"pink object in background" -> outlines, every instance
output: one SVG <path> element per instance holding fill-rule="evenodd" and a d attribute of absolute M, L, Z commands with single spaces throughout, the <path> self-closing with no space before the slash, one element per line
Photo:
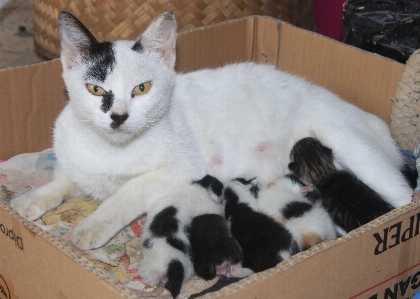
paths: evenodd
<path fill-rule="evenodd" d="M 342 42 L 342 26 L 343 10 L 343 6 L 346 1 L 344 0 L 314 0 L 315 19 L 316 27 L 316 31 L 321 34 L 329 37 Z"/>

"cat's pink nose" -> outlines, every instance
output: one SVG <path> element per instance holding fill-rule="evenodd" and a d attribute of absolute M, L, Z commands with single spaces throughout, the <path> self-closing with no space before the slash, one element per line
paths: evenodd
<path fill-rule="evenodd" d="M 126 121 L 129 116 L 128 113 L 120 114 L 112 113 L 111 116 L 110 116 L 113 121 L 111 124 L 111 128 L 115 129 L 117 128 Z"/>

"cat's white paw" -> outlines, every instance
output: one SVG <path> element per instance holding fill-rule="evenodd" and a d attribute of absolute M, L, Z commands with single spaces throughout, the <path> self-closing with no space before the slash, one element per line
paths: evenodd
<path fill-rule="evenodd" d="M 32 193 L 28 193 L 20 196 L 16 198 L 11 201 L 10 206 L 19 214 L 23 217 L 31 220 L 35 220 L 39 218 L 48 210 L 46 201 L 48 201 L 48 199 L 44 197 L 39 197 Z"/>
<path fill-rule="evenodd" d="M 88 250 L 95 249 L 101 247 L 107 243 L 115 234 L 113 225 L 109 221 L 100 219 L 93 214 L 92 214 L 77 224 L 74 228 L 72 232 L 71 240 L 72 244 L 82 250 Z"/>

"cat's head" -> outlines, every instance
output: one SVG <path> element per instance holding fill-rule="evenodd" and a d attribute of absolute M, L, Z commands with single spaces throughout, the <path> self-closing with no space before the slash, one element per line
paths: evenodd
<path fill-rule="evenodd" d="M 72 15 L 63 11 L 58 16 L 59 29 L 61 42 L 61 60 L 63 68 L 63 76 L 69 97 L 69 104 L 78 120 L 85 123 L 113 143 L 126 143 L 140 135 L 160 120 L 169 108 L 173 81 L 175 74 L 174 67 L 175 63 L 176 27 L 176 22 L 172 13 L 164 13 L 153 22 L 137 40 L 123 40 L 111 42 L 98 42 L 85 26 Z"/>
<path fill-rule="evenodd" d="M 334 156 L 332 150 L 321 143 L 317 138 L 308 137 L 300 140 L 295 144 L 291 151 L 290 156 L 291 161 L 288 166 L 291 171 L 307 184 L 313 184 L 317 186 L 335 172 L 336 168 L 334 162 Z"/>

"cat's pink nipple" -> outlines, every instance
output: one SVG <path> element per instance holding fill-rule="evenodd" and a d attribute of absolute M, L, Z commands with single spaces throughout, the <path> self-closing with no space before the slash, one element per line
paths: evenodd
<path fill-rule="evenodd" d="M 212 161 L 213 165 L 221 165 L 223 162 L 223 160 L 219 157 L 213 157 Z"/>

